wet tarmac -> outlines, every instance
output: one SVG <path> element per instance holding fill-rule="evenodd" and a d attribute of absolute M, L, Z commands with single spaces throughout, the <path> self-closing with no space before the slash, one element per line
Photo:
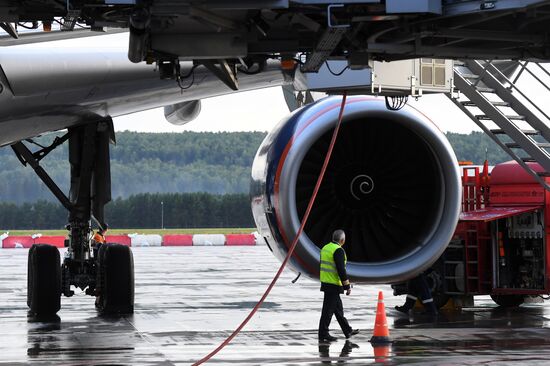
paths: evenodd
<path fill-rule="evenodd" d="M 245 317 L 267 286 L 279 264 L 265 247 L 167 247 L 163 248 L 133 248 L 136 271 L 136 298 L 135 315 L 113 318 L 98 317 L 91 298 L 82 294 L 62 299 L 62 308 L 57 317 L 50 319 L 36 319 L 27 316 L 26 295 L 26 271 L 27 249 L 0 250 L 0 364 L 67 365 L 189 365 L 214 349 Z M 546 304 L 530 304 L 514 310 L 503 310 L 496 307 L 488 297 L 477 298 L 474 308 L 442 313 L 436 320 L 417 313 L 409 318 L 390 309 L 404 301 L 404 297 L 393 297 L 389 286 L 355 286 L 351 296 L 343 298 L 346 315 L 353 327 L 361 329 L 361 333 L 346 342 L 334 319 L 331 333 L 339 338 L 337 342 L 319 344 L 316 332 L 322 297 L 318 284 L 302 277 L 295 285 L 290 282 L 296 276 L 288 270 L 283 275 L 264 306 L 239 336 L 206 365 L 363 365 L 372 363 L 434 365 L 468 365 L 489 364 L 502 365 L 531 364 L 542 365 L 550 363 L 550 307 Z M 369 342 L 374 322 L 378 289 L 384 292 L 391 337 L 394 341 L 391 347 L 374 349 Z"/>

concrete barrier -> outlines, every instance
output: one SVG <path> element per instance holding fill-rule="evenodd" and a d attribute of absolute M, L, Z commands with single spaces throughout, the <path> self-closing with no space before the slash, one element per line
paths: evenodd
<path fill-rule="evenodd" d="M 121 244 L 123 245 L 130 246 L 131 244 L 131 238 L 127 235 L 106 235 L 106 242 L 109 243 Z"/>
<path fill-rule="evenodd" d="M 193 235 L 193 246 L 223 246 L 225 243 L 225 235 L 221 234 L 195 234 L 197 235 Z"/>
<path fill-rule="evenodd" d="M 58 248 L 64 248 L 65 237 L 63 236 L 53 236 L 39 235 L 41 236 L 36 236 L 34 239 L 34 244 L 47 244 L 55 246 Z"/>
<path fill-rule="evenodd" d="M 193 235 L 187 234 L 183 234 L 179 235 L 173 234 L 175 235 L 164 235 L 163 237 L 162 246 L 192 246 L 193 244 Z"/>
<path fill-rule="evenodd" d="M 266 241 L 265 241 L 264 237 L 263 237 L 259 234 L 260 233 L 256 231 L 252 233 L 254 235 L 255 239 L 255 244 L 257 245 L 261 245 L 265 246 L 266 245 Z"/>
<path fill-rule="evenodd" d="M 161 246 L 162 240 L 162 236 L 155 234 L 131 234 L 127 235 L 130 237 L 132 247 L 156 247 Z"/>
<path fill-rule="evenodd" d="M 256 240 L 254 234 L 226 234 L 225 237 L 226 237 L 226 241 L 225 245 L 231 246 L 250 245 L 254 245 L 256 244 Z"/>
<path fill-rule="evenodd" d="M 157 234 L 139 234 L 135 233 L 126 235 L 107 235 L 105 240 L 109 243 L 115 243 L 135 247 L 181 246 L 237 246 L 241 245 L 245 246 L 262 245 L 266 244 L 264 238 L 260 236 L 258 232 L 248 234 L 197 234 L 193 235 L 189 234 L 171 234 L 162 236 Z M 47 244 L 52 245 L 63 249 L 66 237 L 62 236 L 55 236 L 43 235 L 39 233 L 28 236 L 9 236 L 9 233 L 0 234 L 0 248 L 29 248 L 34 244 Z"/>
<path fill-rule="evenodd" d="M 0 235 L 0 248 L 3 248 L 3 243 L 2 245 L 3 240 L 9 236 L 9 234 L 8 233 L 4 233 Z"/>
<path fill-rule="evenodd" d="M 30 236 L 7 236 L 2 242 L 2 247 L 5 248 L 30 248 L 34 243 L 34 239 Z"/>

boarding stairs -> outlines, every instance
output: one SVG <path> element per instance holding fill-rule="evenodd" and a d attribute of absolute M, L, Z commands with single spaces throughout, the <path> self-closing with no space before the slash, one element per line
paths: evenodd
<path fill-rule="evenodd" d="M 534 100 L 529 98 L 525 89 L 518 85 L 518 80 L 523 75 L 528 76 L 531 83 L 529 89 L 533 91 L 531 86 L 533 82 L 543 91 L 548 93 L 546 100 L 550 97 L 550 72 L 539 63 L 524 61 L 493 61 L 468 60 L 464 61 L 456 61 L 454 65 L 454 85 L 456 89 L 447 96 L 493 140 L 526 170 L 537 181 L 548 191 L 550 187 L 544 178 L 550 176 L 550 148 L 550 118 L 547 112 L 541 109 Z M 537 162 L 543 168 L 544 172 L 536 172 L 528 162 Z"/>

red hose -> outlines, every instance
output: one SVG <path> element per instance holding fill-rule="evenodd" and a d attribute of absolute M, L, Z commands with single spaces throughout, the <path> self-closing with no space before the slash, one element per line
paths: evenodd
<path fill-rule="evenodd" d="M 201 365 L 209 360 L 228 344 L 232 341 L 235 336 L 239 333 L 259 309 L 279 278 L 288 261 L 294 252 L 298 240 L 302 233 L 309 216 L 311 210 L 324 176 L 327 167 L 334 147 L 342 119 L 347 96 L 344 91 L 337 124 L 333 133 L 332 139 L 320 173 L 299 229 L 285 258 L 275 276 L 261 298 L 249 314 L 244 320 L 227 339 L 222 342 L 216 349 L 192 365 L 193 366 Z"/>

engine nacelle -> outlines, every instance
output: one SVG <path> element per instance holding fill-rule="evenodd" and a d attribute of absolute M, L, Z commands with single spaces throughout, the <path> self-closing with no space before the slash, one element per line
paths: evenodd
<path fill-rule="evenodd" d="M 289 264 L 293 269 L 318 279 L 320 248 L 330 241 L 332 232 L 337 229 L 345 229 L 348 274 L 353 281 L 369 283 L 394 283 L 413 277 L 429 267 L 442 253 L 451 239 L 459 217 L 461 192 L 460 175 L 455 154 L 444 134 L 426 117 L 409 105 L 398 111 L 388 111 L 383 100 L 367 97 L 348 97 L 342 126 L 321 186 L 304 231 Z M 257 153 L 253 164 L 251 188 L 252 211 L 259 231 L 280 261 L 285 257 L 298 230 L 321 169 L 337 121 L 341 97 L 330 97 L 297 110 L 284 120 L 266 137 Z"/>
<path fill-rule="evenodd" d="M 200 114 L 201 108 L 201 100 L 194 100 L 192 101 L 188 101 L 167 106 L 164 107 L 164 111 L 165 119 L 172 124 L 180 126 L 192 121 Z"/>

